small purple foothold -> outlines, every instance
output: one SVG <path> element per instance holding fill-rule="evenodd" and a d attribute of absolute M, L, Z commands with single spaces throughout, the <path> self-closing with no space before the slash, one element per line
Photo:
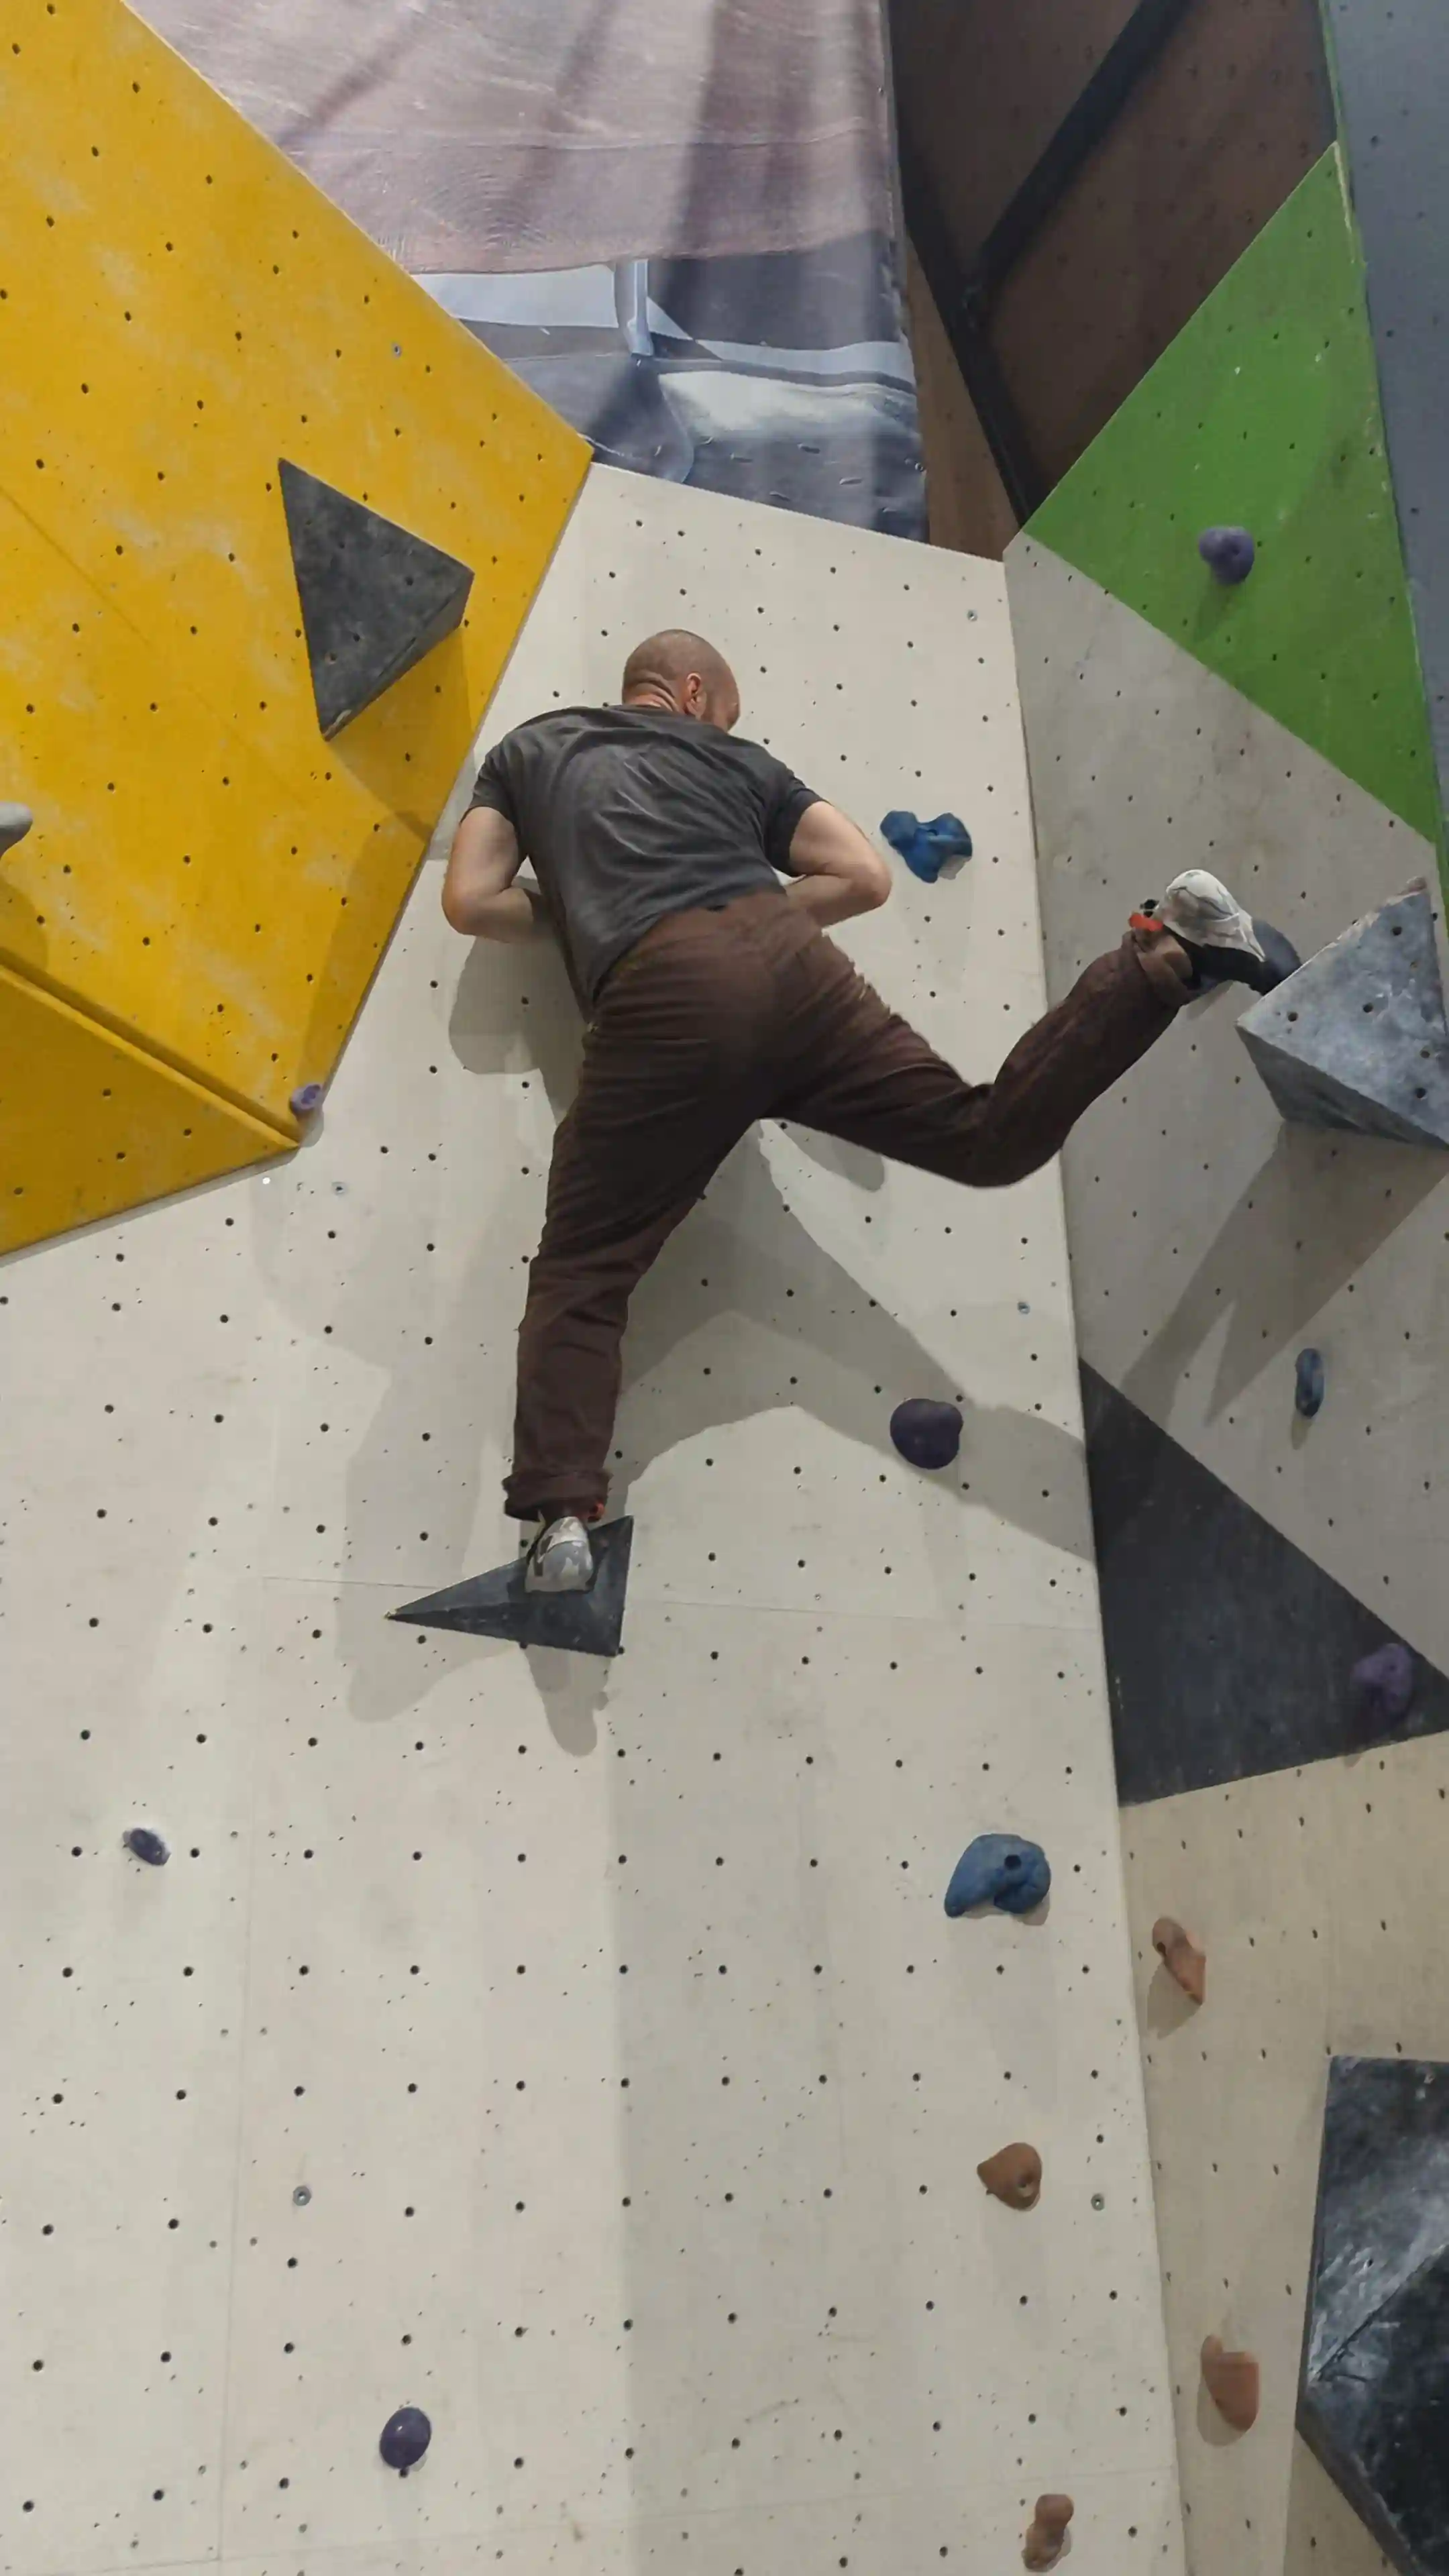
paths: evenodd
<path fill-rule="evenodd" d="M 894 1410 L 890 1419 L 890 1434 L 897 1451 L 911 1463 L 923 1469 L 938 1470 L 952 1463 L 959 1452 L 963 1418 L 956 1404 L 922 1398 L 905 1399 Z"/>
<path fill-rule="evenodd" d="M 0 802 L 0 856 L 23 839 L 32 828 L 33 817 L 29 809 L 17 803 Z"/>
<path fill-rule="evenodd" d="M 390 2417 L 380 2436 L 379 2449 L 385 2464 L 403 2474 L 420 2462 L 428 2449 L 432 2436 L 431 2421 L 420 2408 L 402 2407 Z"/>
<path fill-rule="evenodd" d="M 1235 585 L 1245 580 L 1253 568 L 1256 552 L 1254 539 L 1246 527 L 1218 526 L 1204 530 L 1198 540 L 1198 553 L 1221 583 Z"/>
<path fill-rule="evenodd" d="M 123 1837 L 123 1845 L 138 1859 L 151 1866 L 163 1866 L 169 1858 L 169 1849 L 162 1837 L 150 1828 L 138 1825 L 127 1830 Z"/>
<path fill-rule="evenodd" d="M 324 1086 L 319 1082 L 312 1081 L 300 1086 L 291 1095 L 289 1105 L 294 1116 L 300 1119 L 310 1117 L 321 1107 L 324 1096 Z"/>
<path fill-rule="evenodd" d="M 1365 1726 L 1376 1729 L 1399 1722 L 1407 1712 L 1414 1696 L 1415 1666 L 1412 1651 L 1402 1642 L 1392 1641 L 1355 1663 L 1351 1676 L 1356 1709 Z"/>

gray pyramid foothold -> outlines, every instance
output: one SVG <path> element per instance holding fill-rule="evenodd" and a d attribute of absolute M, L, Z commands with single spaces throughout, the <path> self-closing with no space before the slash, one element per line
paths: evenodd
<path fill-rule="evenodd" d="M 591 1533 L 596 1566 L 594 1583 L 587 1593 L 561 1594 L 530 1593 L 525 1589 L 523 1557 L 388 1613 L 395 1621 L 609 1657 L 619 1653 L 634 1521 L 627 1515 Z"/>
<path fill-rule="evenodd" d="M 474 575 L 469 568 L 422 539 L 282 458 L 279 473 L 319 725 L 329 740 L 461 623 Z"/>
<path fill-rule="evenodd" d="M 1449 2576 L 1449 2393 L 1443 2361 L 1449 2322 L 1449 2064 L 1401 2059 L 1335 2058 L 1329 2072 L 1297 2415 L 1298 2429 L 1401 2576 Z"/>
<path fill-rule="evenodd" d="M 1285 1120 L 1442 1148 L 1449 1147 L 1449 1029 L 1435 944 L 1434 917 L 1427 886 L 1422 879 L 1358 922 L 1245 1013 L 1237 1025 L 1256 1067 Z"/>

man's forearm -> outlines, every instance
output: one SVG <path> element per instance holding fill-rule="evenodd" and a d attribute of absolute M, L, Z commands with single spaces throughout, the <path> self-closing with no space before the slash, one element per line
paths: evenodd
<path fill-rule="evenodd" d="M 451 925 L 463 933 L 498 943 L 519 944 L 547 929 L 547 918 L 538 890 L 516 881 L 502 890 L 454 903 L 450 910 Z"/>
<path fill-rule="evenodd" d="M 786 890 L 787 900 L 804 912 L 821 928 L 827 928 L 859 916 L 877 907 L 879 896 L 857 882 L 822 874 L 795 877 Z"/>

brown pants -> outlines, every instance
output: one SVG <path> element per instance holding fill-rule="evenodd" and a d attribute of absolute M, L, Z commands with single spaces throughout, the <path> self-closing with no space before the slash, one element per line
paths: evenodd
<path fill-rule="evenodd" d="M 783 894 L 772 888 L 717 908 L 666 916 L 610 973 L 587 1031 L 577 1097 L 555 1135 L 545 1220 L 520 1331 L 514 1466 L 504 1489 L 509 1513 L 527 1519 L 546 1505 L 582 1509 L 602 1501 L 621 1370 L 621 1341 L 632 1291 L 739 1138 L 762 1116 L 786 1118 L 975 1188 L 1013 1184 L 1056 1154 L 1077 1117 L 1153 1044 L 1190 994 L 1162 955 L 1141 952 L 1131 938 L 1087 968 L 1067 997 L 1018 1041 L 993 1084 L 969 1085 L 881 1000 L 845 957 Z"/>

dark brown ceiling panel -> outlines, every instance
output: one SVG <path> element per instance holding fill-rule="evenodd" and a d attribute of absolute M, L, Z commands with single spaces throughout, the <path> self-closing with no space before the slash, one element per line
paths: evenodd
<path fill-rule="evenodd" d="M 891 0 L 891 46 L 898 122 L 931 172 L 941 213 L 960 264 L 966 268 L 1132 12 L 1133 0 Z"/>
<path fill-rule="evenodd" d="M 1331 141 L 1333 122 L 1316 0 L 1198 0 L 996 295 L 988 325 L 994 352 L 1048 484 L 1061 477 Z"/>

